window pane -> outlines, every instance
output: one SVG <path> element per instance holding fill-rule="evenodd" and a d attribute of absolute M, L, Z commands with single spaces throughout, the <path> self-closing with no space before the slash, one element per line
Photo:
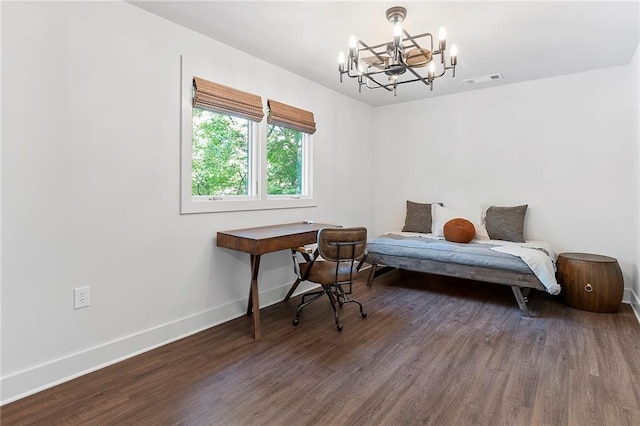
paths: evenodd
<path fill-rule="evenodd" d="M 301 195 L 303 182 L 303 136 L 302 132 L 288 129 L 273 125 L 269 125 L 267 137 L 267 195 Z"/>
<path fill-rule="evenodd" d="M 193 108 L 192 167 L 192 196 L 249 195 L 249 120 Z"/>

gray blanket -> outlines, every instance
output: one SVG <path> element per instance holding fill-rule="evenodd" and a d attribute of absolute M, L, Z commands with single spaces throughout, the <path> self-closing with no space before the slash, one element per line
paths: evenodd
<path fill-rule="evenodd" d="M 473 266 L 480 266 L 533 274 L 532 270 L 518 257 L 512 255 L 491 250 L 495 245 L 488 243 L 457 243 L 423 237 L 412 237 L 393 234 L 385 234 L 372 239 L 367 245 L 367 252 L 374 254 L 381 254 L 416 259 L 422 259 Z"/>

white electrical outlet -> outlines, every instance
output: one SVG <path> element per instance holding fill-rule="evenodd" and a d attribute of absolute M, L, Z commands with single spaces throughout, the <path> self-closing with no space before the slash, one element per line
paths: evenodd
<path fill-rule="evenodd" d="M 90 286 L 78 288 L 74 288 L 74 309 L 78 309 L 83 308 L 90 306 Z"/>

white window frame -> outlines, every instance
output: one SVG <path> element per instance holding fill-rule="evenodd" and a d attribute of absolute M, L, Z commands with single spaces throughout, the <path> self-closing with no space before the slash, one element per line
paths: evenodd
<path fill-rule="evenodd" d="M 193 122 L 192 117 L 192 77 L 197 76 L 218 82 L 215 78 L 209 78 L 211 65 L 206 60 L 186 59 L 181 55 L 181 180 L 180 187 L 181 214 L 224 212 L 258 210 L 316 207 L 313 196 L 313 152 L 312 135 L 303 133 L 303 192 L 302 196 L 267 195 L 266 174 L 266 137 L 268 126 L 265 118 L 259 123 L 251 122 L 249 126 L 249 139 L 250 195 L 244 196 L 226 196 L 220 197 L 192 196 L 192 160 L 193 156 L 192 145 Z M 235 85 L 219 82 L 233 87 Z"/>

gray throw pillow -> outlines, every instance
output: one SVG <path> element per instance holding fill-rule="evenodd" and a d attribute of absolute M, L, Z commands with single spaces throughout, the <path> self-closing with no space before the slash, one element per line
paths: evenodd
<path fill-rule="evenodd" d="M 488 235 L 491 239 L 515 242 L 526 242 L 524 238 L 524 223 L 526 212 L 528 205 L 522 205 L 511 207 L 500 207 L 492 206 L 487 209 L 486 214 L 486 227 Z"/>
<path fill-rule="evenodd" d="M 417 203 L 407 200 L 406 205 L 406 211 L 405 224 L 401 231 L 406 232 L 431 233 L 432 229 L 432 217 L 431 204 L 421 203 Z"/>

